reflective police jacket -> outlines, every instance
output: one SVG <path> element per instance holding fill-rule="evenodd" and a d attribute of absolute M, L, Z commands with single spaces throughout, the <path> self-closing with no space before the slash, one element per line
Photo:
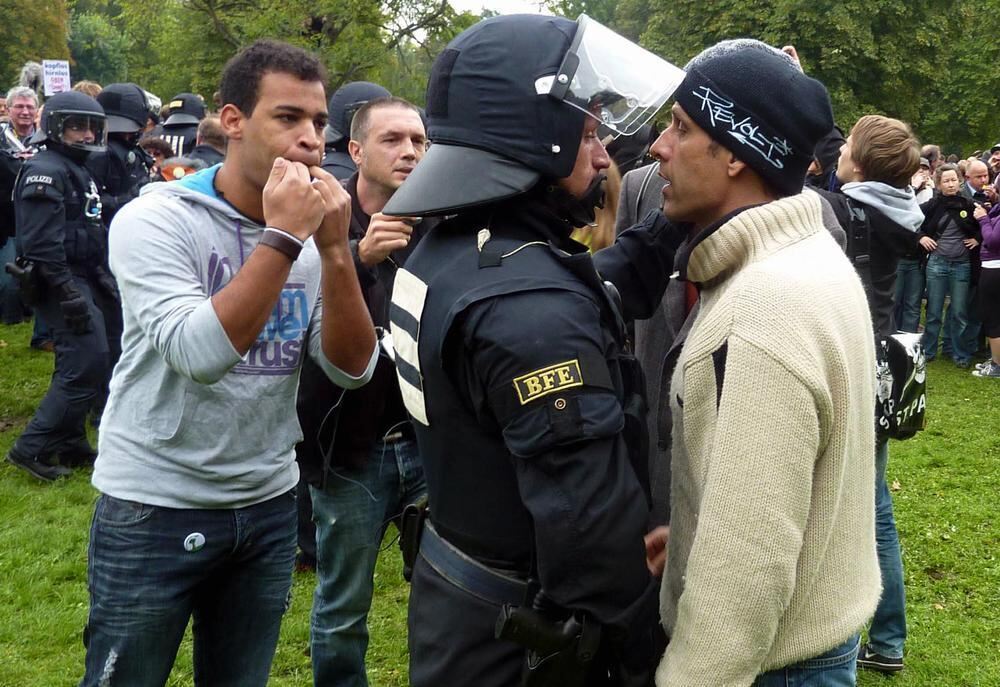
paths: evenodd
<path fill-rule="evenodd" d="M 168 142 L 173 150 L 173 156 L 188 156 L 193 150 L 196 144 L 198 124 L 176 124 L 170 126 L 162 125 L 162 130 L 158 133 L 159 137 Z"/>
<path fill-rule="evenodd" d="M 102 222 L 100 197 L 96 186 L 85 168 L 55 150 L 43 150 L 23 164 L 14 194 L 17 229 L 17 251 L 19 255 L 46 266 L 46 275 L 53 287 L 71 279 L 71 273 L 85 275 L 104 265 L 107 259 L 107 239 Z"/>
<path fill-rule="evenodd" d="M 641 376 L 626 349 L 616 299 L 606 291 L 587 251 L 568 239 L 569 228 L 537 205 L 523 204 L 494 217 L 458 216 L 431 231 L 397 273 L 391 307 L 391 325 L 402 396 L 412 417 L 427 480 L 432 520 L 438 533 L 467 554 L 494 568 L 536 578 L 547 597 L 564 608 L 586 611 L 605 624 L 628 624 L 628 609 L 649 589 L 643 542 L 649 502 L 645 492 L 645 453 L 632 442 L 645 437 Z M 660 214 L 623 234 L 598 263 L 621 293 L 626 316 L 648 316 L 659 301 L 670 275 L 674 249 Z"/>
<path fill-rule="evenodd" d="M 139 146 L 129 146 L 121 140 L 109 138 L 106 151 L 89 155 L 86 165 L 98 187 L 101 196 L 103 219 L 108 227 L 119 209 L 125 204 L 138 196 L 140 188 L 150 181 L 150 170 L 154 160 Z"/>

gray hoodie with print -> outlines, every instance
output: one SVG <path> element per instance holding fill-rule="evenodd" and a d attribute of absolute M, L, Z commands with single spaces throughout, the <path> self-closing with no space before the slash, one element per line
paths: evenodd
<path fill-rule="evenodd" d="M 322 353 L 319 333 L 322 314 L 320 257 L 311 239 L 293 265 L 274 311 L 247 355 L 241 357 L 226 335 L 211 303 L 211 296 L 226 286 L 255 247 L 264 229 L 220 198 L 213 187 L 218 165 L 177 182 L 146 185 L 140 197 L 122 208 L 111 224 L 109 242 L 110 264 L 122 294 L 124 325 L 121 357 L 113 373 L 108 404 L 103 415 L 93 485 L 102 492 L 118 498 L 173 508 L 238 508 L 261 502 L 294 488 L 299 478 L 293 448 L 302 437 L 294 407 L 302 356 L 311 355 L 332 381 L 345 388 L 359 387 L 371 377 L 378 354 L 373 350 L 367 371 L 355 378 L 332 365 Z"/>

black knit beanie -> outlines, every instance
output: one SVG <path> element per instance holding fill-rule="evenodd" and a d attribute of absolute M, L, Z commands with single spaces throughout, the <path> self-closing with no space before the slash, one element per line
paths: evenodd
<path fill-rule="evenodd" d="M 755 171 L 782 197 L 800 193 L 817 143 L 833 129 L 833 116 L 828 92 L 820 82 L 804 75 L 783 55 L 772 49 L 746 47 L 720 51 L 715 55 L 711 47 L 689 65 L 685 78 L 675 94 L 676 101 L 690 117 L 716 141 Z"/>

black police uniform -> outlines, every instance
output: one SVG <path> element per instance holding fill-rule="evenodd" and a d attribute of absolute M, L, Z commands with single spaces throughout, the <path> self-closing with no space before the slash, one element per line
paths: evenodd
<path fill-rule="evenodd" d="M 382 86 L 371 82 L 359 81 L 345 84 L 339 88 L 331 95 L 328 103 L 329 123 L 326 129 L 324 157 L 321 166 L 338 180 L 346 181 L 358 170 L 347 149 L 353 116 L 364 104 L 371 100 L 391 97 L 391 93 Z"/>
<path fill-rule="evenodd" d="M 196 145 L 197 139 L 197 131 L 199 123 L 206 115 L 205 105 L 197 95 L 190 93 L 180 93 L 172 97 L 168 105 L 169 114 L 162 127 L 154 134 L 165 140 L 170 144 L 175 156 L 189 156 Z"/>
<path fill-rule="evenodd" d="M 96 185 L 84 167 L 56 150 L 47 148 L 24 163 L 15 191 L 18 255 L 34 263 L 41 281 L 36 282 L 41 296 L 34 305 L 52 327 L 55 339 L 55 369 L 50 387 L 24 432 L 16 441 L 12 452 L 34 459 L 42 459 L 58 453 L 69 459 L 92 453 L 85 437 L 85 418 L 109 380 L 110 362 L 118 357 L 122 327 L 120 306 L 116 289 L 107 267 L 107 241 L 101 215 L 101 200 Z"/>
<path fill-rule="evenodd" d="M 117 137 L 109 137 L 106 152 L 88 155 L 86 165 L 99 189 L 102 206 L 102 213 L 105 224 L 109 227 L 114 216 L 122 206 L 139 195 L 140 188 L 150 181 L 150 174 L 154 161 L 139 145 L 131 146 Z"/>
<path fill-rule="evenodd" d="M 188 156 L 194 149 L 196 145 L 198 124 L 185 124 L 167 125 L 165 124 L 159 137 L 168 142 L 173 150 L 174 156 Z"/>
<path fill-rule="evenodd" d="M 431 512 L 414 571 L 409 620 L 411 683 L 417 687 L 448 684 L 519 685 L 525 648 L 493 637 L 501 604 L 545 608 L 557 618 L 576 611 L 603 628 L 603 665 L 619 672 L 596 684 L 647 684 L 657 657 L 657 585 L 646 570 L 642 539 L 649 507 L 642 443 L 645 439 L 641 373 L 626 346 L 622 317 L 649 316 L 666 286 L 677 240 L 659 213 L 627 232 L 601 256 L 601 278 L 585 248 L 568 239 L 571 227 L 537 203 L 525 202 L 488 216 L 462 215 L 439 226 L 424 239 L 397 276 L 392 315 L 397 368 L 427 474 Z M 483 573 L 451 567 L 455 555 L 470 559 Z M 628 306 L 623 314 L 614 290 L 603 285 L 602 276 L 615 282 Z M 546 597 L 541 604 L 528 580 L 535 579 Z M 417 342 L 415 358 L 406 340 Z"/>
<path fill-rule="evenodd" d="M 409 627 L 412 684 L 554 687 L 651 684 L 658 652 L 657 584 L 647 570 L 643 541 L 649 509 L 643 378 L 627 344 L 625 321 L 653 313 L 668 283 L 680 234 L 655 212 L 592 260 L 585 248 L 569 239 L 572 229 L 592 220 L 601 189 L 602 144 L 587 130 L 588 116 L 628 135 L 669 98 L 681 71 L 583 16 L 576 22 L 556 17 L 517 15 L 486 19 L 458 35 L 435 61 L 427 89 L 428 130 L 433 143 L 420 163 L 389 201 L 383 212 L 397 216 L 455 215 L 426 236 L 396 278 L 390 313 L 400 391 L 416 432 L 429 491 L 430 521 L 423 529 L 413 571 Z M 638 59 L 668 77 L 651 79 L 631 66 Z M 614 90 L 617 82 L 630 83 L 625 93 Z"/>
<path fill-rule="evenodd" d="M 213 147 L 205 144 L 196 145 L 189 156 L 193 160 L 199 160 L 205 163 L 206 167 L 210 167 L 222 163 L 225 156 Z"/>
<path fill-rule="evenodd" d="M 357 169 L 353 160 L 347 152 L 339 150 L 333 145 L 327 145 L 321 166 L 326 171 L 339 180 L 346 180 L 356 173 Z"/>

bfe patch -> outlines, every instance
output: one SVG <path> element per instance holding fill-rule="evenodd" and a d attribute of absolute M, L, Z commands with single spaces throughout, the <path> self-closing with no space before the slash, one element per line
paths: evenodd
<path fill-rule="evenodd" d="M 574 359 L 545 367 L 515 378 L 513 384 L 522 406 L 536 399 L 552 393 L 570 388 L 582 386 L 584 382 L 578 360 Z"/>

